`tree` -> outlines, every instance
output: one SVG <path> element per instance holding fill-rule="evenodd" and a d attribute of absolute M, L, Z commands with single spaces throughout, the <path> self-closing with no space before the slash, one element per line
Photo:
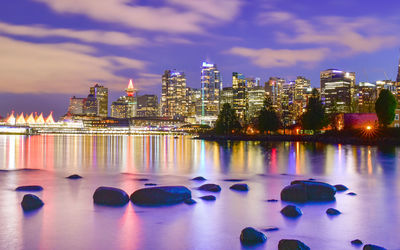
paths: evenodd
<path fill-rule="evenodd" d="M 276 112 L 273 107 L 271 99 L 268 96 L 266 99 L 265 97 L 263 108 L 260 110 L 258 118 L 258 128 L 261 133 L 266 133 L 264 132 L 270 133 L 270 131 L 275 131 L 279 129 L 280 125 L 280 121 L 278 116 Z"/>
<path fill-rule="evenodd" d="M 379 123 L 384 127 L 386 127 L 392 123 L 394 119 L 395 115 L 395 110 L 397 106 L 397 102 L 393 94 L 388 90 L 384 89 L 380 93 L 378 98 L 375 103 L 375 110 L 378 117 Z"/>
<path fill-rule="evenodd" d="M 216 120 L 215 131 L 216 133 L 222 135 L 227 135 L 239 132 L 241 130 L 241 126 L 238 118 L 235 112 L 228 103 L 225 103 L 222 108 L 221 112 L 219 114 L 217 121 Z"/>
<path fill-rule="evenodd" d="M 301 120 L 303 129 L 308 130 L 312 130 L 314 134 L 315 132 L 320 130 L 325 126 L 326 122 L 326 118 L 324 106 L 321 101 L 320 98 L 318 91 L 314 88 L 312 91 L 312 96 L 309 98 L 306 111 L 303 115 Z"/>

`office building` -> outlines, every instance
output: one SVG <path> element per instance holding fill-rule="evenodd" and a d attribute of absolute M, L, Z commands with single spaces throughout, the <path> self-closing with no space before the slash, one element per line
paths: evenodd
<path fill-rule="evenodd" d="M 84 102 L 85 98 L 78 98 L 74 96 L 70 98 L 70 101 L 68 109 L 68 113 L 72 115 L 83 115 L 83 110 Z"/>
<path fill-rule="evenodd" d="M 203 124 L 213 124 L 216 120 L 218 116 L 220 108 L 220 94 L 222 89 L 222 85 L 220 73 L 217 68 L 216 64 L 212 64 L 207 62 L 203 62 L 201 69 L 201 103 L 202 101 L 201 108 L 201 117 L 199 117 L 199 122 Z"/>
<path fill-rule="evenodd" d="M 374 113 L 375 111 L 375 104 L 377 97 L 376 85 L 371 83 L 365 82 L 360 82 L 358 86 L 358 91 L 357 95 L 358 103 L 358 112 L 361 113 Z"/>
<path fill-rule="evenodd" d="M 161 116 L 176 119 L 183 119 L 187 116 L 188 112 L 188 102 L 187 95 L 186 80 L 184 72 L 179 72 L 175 70 L 166 70 L 162 77 L 162 85 L 161 108 Z"/>
<path fill-rule="evenodd" d="M 137 97 L 137 109 L 136 116 L 139 117 L 155 117 L 159 116 L 158 107 L 158 96 L 156 95 L 142 95 Z"/>
<path fill-rule="evenodd" d="M 97 106 L 98 110 L 96 111 L 96 115 L 102 117 L 107 117 L 108 115 L 108 88 L 106 88 L 96 83 L 93 87 L 90 87 L 90 94 L 96 98 L 98 103 Z"/>
<path fill-rule="evenodd" d="M 265 83 L 265 87 L 266 95 L 270 97 L 272 101 L 273 105 L 277 112 L 281 112 L 281 98 L 283 89 L 283 85 L 286 83 L 285 79 L 277 77 L 270 77 L 268 81 L 268 82 Z"/>
<path fill-rule="evenodd" d="M 233 108 L 236 112 L 236 113 L 239 118 L 239 120 L 243 121 L 246 117 L 246 112 L 248 107 L 247 104 L 247 96 L 246 85 L 246 81 L 242 73 L 234 72 L 232 74 L 232 78 L 233 100 Z"/>
<path fill-rule="evenodd" d="M 247 91 L 247 101 L 248 105 L 247 118 L 250 121 L 259 116 L 259 111 L 263 108 L 265 97 L 265 88 L 261 86 L 253 86 L 255 87 L 248 88 Z"/>

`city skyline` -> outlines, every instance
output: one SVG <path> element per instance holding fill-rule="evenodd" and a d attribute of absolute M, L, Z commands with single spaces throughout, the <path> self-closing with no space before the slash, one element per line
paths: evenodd
<path fill-rule="evenodd" d="M 319 87 L 319 75 L 322 70 L 334 68 L 357 73 L 356 82 L 373 82 L 377 80 L 396 79 L 400 42 L 392 33 L 400 24 L 396 15 L 399 5 L 392 1 L 382 6 L 378 3 L 356 1 L 349 3 L 342 1 L 332 1 L 321 3 L 286 1 L 282 3 L 275 1 L 257 1 L 250 3 L 235 0 L 217 1 L 210 0 L 201 5 L 189 1 L 169 0 L 161 3 L 147 2 L 130 3 L 108 0 L 103 5 L 95 7 L 87 1 L 80 1 L 76 8 L 64 0 L 49 1 L 45 0 L 25 1 L 0 4 L 0 45 L 2 52 L 0 82 L 2 89 L 0 96 L 0 114 L 4 116 L 13 109 L 27 113 L 38 110 L 45 112 L 53 110 L 57 117 L 65 113 L 69 96 L 78 95 L 97 82 L 110 88 L 110 100 L 116 100 L 126 86 L 126 79 L 133 78 L 140 94 L 161 94 L 161 75 L 166 68 L 185 72 L 188 87 L 200 88 L 200 72 L 201 62 L 206 60 L 217 65 L 222 77 L 223 87 L 231 86 L 231 72 L 239 72 L 248 77 L 260 77 L 262 84 L 272 77 L 280 77 L 294 81 L 298 75 L 310 79 L 312 87 Z M 208 4 L 214 7 L 212 12 L 208 11 Z M 151 22 L 139 19 L 152 17 Z M 310 4 L 314 4 L 312 9 L 305 8 Z"/>

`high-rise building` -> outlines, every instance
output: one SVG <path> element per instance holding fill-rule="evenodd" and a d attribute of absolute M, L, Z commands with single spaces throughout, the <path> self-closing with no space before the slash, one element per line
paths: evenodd
<path fill-rule="evenodd" d="M 201 69 L 201 103 L 202 101 L 201 109 L 201 113 L 200 122 L 204 124 L 211 124 L 215 122 L 218 116 L 220 108 L 220 94 L 222 89 L 222 85 L 220 73 L 217 68 L 216 64 L 212 64 L 207 62 L 203 62 Z"/>
<path fill-rule="evenodd" d="M 246 112 L 248 107 L 247 102 L 247 100 L 246 81 L 242 73 L 233 72 L 232 74 L 232 78 L 233 100 L 233 108 L 236 112 L 236 113 L 240 120 L 244 121 L 246 117 Z"/>
<path fill-rule="evenodd" d="M 68 113 L 72 115 L 82 115 L 85 113 L 83 112 L 84 102 L 85 98 L 78 98 L 74 96 L 70 98 L 70 103 L 68 109 Z"/>
<path fill-rule="evenodd" d="M 308 97 L 312 90 L 310 80 L 305 78 L 306 77 L 298 76 L 296 80 L 295 79 L 294 96 L 294 101 L 296 117 L 297 118 L 299 117 L 305 112 L 308 100 Z"/>
<path fill-rule="evenodd" d="M 122 96 L 117 99 L 117 101 L 112 102 L 111 109 L 111 116 L 115 118 L 122 118 L 126 119 L 128 118 L 132 118 L 136 116 L 137 108 L 136 90 L 134 88 L 132 79 L 130 79 L 127 89 L 126 90 L 125 88 L 126 96 Z"/>
<path fill-rule="evenodd" d="M 279 112 L 281 112 L 281 98 L 283 89 L 283 85 L 286 83 L 285 79 L 277 77 L 270 77 L 268 81 L 268 82 L 265 83 L 265 87 L 266 95 L 270 97 L 272 101 L 274 108 Z"/>
<path fill-rule="evenodd" d="M 296 120 L 296 114 L 295 97 L 295 89 L 296 85 L 294 81 L 289 81 L 291 82 L 285 83 L 282 86 L 282 91 L 280 101 L 281 106 L 280 111 L 283 126 L 286 127 L 294 124 Z"/>
<path fill-rule="evenodd" d="M 392 92 L 392 94 L 396 95 L 397 93 L 396 82 L 389 80 L 378 80 L 380 81 L 376 81 L 376 88 L 377 94 L 376 92 L 377 97 L 378 97 L 381 91 L 381 90 L 386 89 Z"/>
<path fill-rule="evenodd" d="M 98 111 L 97 109 L 96 115 L 102 117 L 107 117 L 108 115 L 108 88 L 106 88 L 96 83 L 93 87 L 90 87 L 90 94 L 96 98 L 98 103 L 97 105 Z"/>
<path fill-rule="evenodd" d="M 98 102 L 97 98 L 92 94 L 90 94 L 84 99 L 83 106 L 83 114 L 87 116 L 97 116 L 98 108 Z"/>
<path fill-rule="evenodd" d="M 137 97 L 137 117 L 156 117 L 159 115 L 158 108 L 158 96 L 156 95 L 142 95 Z"/>
<path fill-rule="evenodd" d="M 188 104 L 186 82 L 185 73 L 172 70 L 166 70 L 162 77 L 162 85 L 161 108 L 161 115 L 165 117 L 176 119 L 183 119 L 187 116 L 188 112 Z"/>
<path fill-rule="evenodd" d="M 396 82 L 399 83 L 400 83 L 400 61 L 399 59 L 398 70 L 397 77 L 396 78 Z"/>
<path fill-rule="evenodd" d="M 250 88 L 262 86 L 260 85 L 261 79 L 258 77 L 248 77 L 247 79 L 246 77 L 247 87 Z"/>
<path fill-rule="evenodd" d="M 193 88 L 187 88 L 188 102 L 188 114 L 187 116 L 191 118 L 191 123 L 195 123 L 196 121 L 196 117 L 201 117 L 202 104 L 201 99 L 201 89 Z"/>
<path fill-rule="evenodd" d="M 375 103 L 377 96 L 376 85 L 371 83 L 365 82 L 360 82 L 358 86 L 358 91 L 357 95 L 358 99 L 358 109 L 359 113 L 371 113 L 375 112 Z"/>
<path fill-rule="evenodd" d="M 332 111 L 344 113 L 353 112 L 355 93 L 355 72 L 347 72 L 339 70 L 333 69 L 327 69 L 329 70 L 322 71 L 320 75 L 321 85 L 321 90 L 322 100 L 326 106 L 327 113 L 334 112 Z"/>
<path fill-rule="evenodd" d="M 265 92 L 265 88 L 261 86 L 253 86 L 255 87 L 248 88 L 247 91 L 247 100 L 248 106 L 247 119 L 250 121 L 256 117 L 258 116 L 259 111 L 263 108 L 264 102 L 266 96 Z"/>
<path fill-rule="evenodd" d="M 135 117 L 136 116 L 137 108 L 137 101 L 136 90 L 134 87 L 132 78 L 131 80 L 130 78 L 128 86 L 125 90 L 126 94 L 126 98 L 128 101 L 128 105 L 130 106 L 128 109 L 129 113 L 127 118 Z"/>
<path fill-rule="evenodd" d="M 233 107 L 233 88 L 231 87 L 224 87 L 222 90 L 220 100 L 220 109 L 222 109 L 222 106 L 226 103 L 230 104 L 231 107 Z"/>

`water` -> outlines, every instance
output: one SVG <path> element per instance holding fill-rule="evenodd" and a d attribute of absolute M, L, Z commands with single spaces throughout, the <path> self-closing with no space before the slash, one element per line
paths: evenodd
<path fill-rule="evenodd" d="M 278 231 L 264 233 L 268 236 L 267 243 L 254 249 L 276 249 L 280 239 L 287 238 L 299 239 L 314 249 L 355 249 L 349 242 L 359 237 L 363 242 L 381 245 L 389 249 L 400 249 L 400 215 L 399 148 L 390 147 L 380 148 L 376 147 L 287 142 L 277 143 L 242 142 L 221 143 L 200 141 L 183 136 L 175 139 L 171 136 L 85 136 L 78 135 L 4 136 L 0 137 L 0 168 L 8 171 L 0 171 L 0 249 L 242 249 L 239 239 L 240 232 L 244 227 L 251 226 L 261 230 L 270 227 L 279 227 Z M 200 175 L 206 177 L 209 183 L 221 184 L 222 189 L 215 202 L 205 202 L 196 197 L 208 194 L 192 188 L 192 195 L 197 202 L 195 206 L 181 205 L 152 208 L 138 207 L 130 203 L 121 209 L 94 205 L 92 199 L 93 192 L 99 186 L 104 185 L 122 188 L 129 194 L 144 186 L 144 182 L 135 179 L 144 178 L 160 185 L 183 185 L 194 188 L 200 185 L 188 179 Z M 312 177 L 333 184 L 344 184 L 358 195 L 354 197 L 338 192 L 335 202 L 299 205 L 304 214 L 298 219 L 286 219 L 279 212 L 288 202 L 268 203 L 266 199 L 279 199 L 280 190 L 292 180 Z M 44 187 L 44 191 L 36 193 L 46 202 L 42 209 L 31 213 L 23 213 L 20 204 L 24 193 L 13 191 L 18 185 L 38 184 Z M 229 190 L 230 183 L 222 180 L 228 178 L 243 178 L 251 190 L 245 194 Z M 343 213 L 336 217 L 329 217 L 324 213 L 329 206 L 339 210 Z M 64 178 L 73 173 L 83 175 L 84 179 L 72 181 Z M 32 171 L 12 171 L 25 168 L 40 169 Z"/>

